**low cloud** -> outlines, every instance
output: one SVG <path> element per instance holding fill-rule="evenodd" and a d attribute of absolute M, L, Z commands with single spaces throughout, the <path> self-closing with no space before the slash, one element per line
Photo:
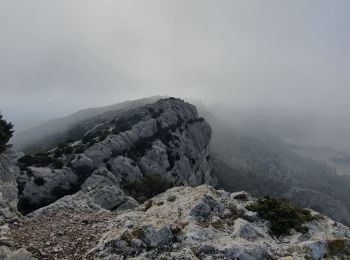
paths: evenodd
<path fill-rule="evenodd" d="M 333 2 L 327 1 L 224 1 L 183 0 L 177 1 L 95 1 L 79 0 L 43 1 L 5 0 L 0 3 L 0 102 L 3 113 L 15 122 L 18 128 L 23 128 L 38 121 L 64 115 L 85 107 L 104 105 L 118 102 L 123 100 L 159 94 L 198 98 L 207 103 L 222 103 L 237 107 L 267 107 L 316 113 L 330 117 L 343 113 L 348 113 L 350 50 L 349 18 L 350 2 L 345 0 Z"/>

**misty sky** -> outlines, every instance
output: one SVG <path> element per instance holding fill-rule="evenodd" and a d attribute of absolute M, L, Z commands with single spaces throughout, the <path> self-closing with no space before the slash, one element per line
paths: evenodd
<path fill-rule="evenodd" d="M 40 1 L 36 0 L 0 0 L 0 108 L 7 118 L 13 121 L 20 129 L 45 119 L 61 116 L 83 108 L 110 104 L 125 100 L 160 94 L 201 99 L 208 103 L 222 102 L 228 105 L 247 107 L 268 107 L 302 111 L 310 111 L 330 115 L 349 114 L 350 74 L 350 0 L 321 1 L 289 0 L 224 1 L 186 0 L 160 1 L 106 0 L 97 1 L 79 0 Z"/>

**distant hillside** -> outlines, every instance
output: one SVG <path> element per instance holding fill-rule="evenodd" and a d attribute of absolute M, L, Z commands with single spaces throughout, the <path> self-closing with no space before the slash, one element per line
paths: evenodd
<path fill-rule="evenodd" d="M 63 133 L 67 133 L 67 136 L 77 135 L 86 130 L 86 129 L 78 130 L 78 123 L 110 111 L 126 110 L 139 107 L 148 104 L 152 103 L 160 99 L 162 96 L 154 96 L 152 97 L 129 101 L 102 107 L 90 108 L 79 111 L 62 118 L 52 120 L 29 129 L 18 132 L 11 141 L 14 145 L 16 149 L 29 153 L 34 153 L 44 151 L 48 149 L 53 148 L 63 141 Z"/>
<path fill-rule="evenodd" d="M 349 199 L 350 193 L 350 176 L 338 176 L 335 169 L 323 162 L 315 161 L 295 154 L 288 144 L 276 136 L 259 134 L 259 129 L 253 129 L 244 132 L 239 127 L 234 128 L 229 117 L 222 119 L 221 115 L 214 114 L 202 106 L 197 106 L 201 114 L 211 124 L 213 131 L 211 146 L 211 160 L 213 164 L 214 172 L 218 179 L 218 185 L 228 191 L 244 190 L 256 195 L 263 195 L 267 194 L 287 198 L 304 207 L 309 207 L 350 226 L 350 203 Z"/>
<path fill-rule="evenodd" d="M 229 191 L 245 190 L 255 195 L 268 194 L 287 198 L 304 207 L 308 207 L 330 216 L 336 220 L 349 225 L 350 213 L 350 176 L 337 176 L 335 169 L 325 163 L 309 159 L 296 152 L 289 142 L 287 143 L 277 135 L 269 134 L 267 130 L 260 130 L 253 124 L 243 129 L 237 122 L 237 127 L 232 126 L 237 120 L 227 112 L 210 111 L 198 101 L 189 100 L 196 105 L 200 114 L 211 124 L 213 131 L 212 140 L 210 146 L 210 155 L 215 174 L 218 178 L 218 185 Z M 151 103 L 158 96 L 139 100 L 126 102 L 108 107 L 92 109 L 90 113 L 85 110 L 74 114 L 67 118 L 56 120 L 23 133 L 21 138 L 35 134 L 36 138 L 32 138 L 25 148 L 25 152 L 39 152 L 55 148 L 58 144 L 81 139 L 87 131 L 96 125 L 105 121 L 105 117 L 110 115 L 119 116 L 129 108 L 139 107 L 143 104 Z"/>

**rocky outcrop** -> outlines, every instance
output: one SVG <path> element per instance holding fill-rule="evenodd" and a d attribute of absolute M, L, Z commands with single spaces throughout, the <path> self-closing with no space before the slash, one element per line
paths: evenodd
<path fill-rule="evenodd" d="M 17 187 L 16 180 L 17 176 L 19 176 L 20 170 L 18 166 L 16 165 L 17 159 L 24 155 L 23 154 L 23 153 L 17 151 L 10 148 L 8 148 L 4 153 L 0 154 L 0 181 L 1 191 L 3 198 L 9 201 L 16 200 L 17 196 L 16 185 Z"/>
<path fill-rule="evenodd" d="M 38 259 L 136 259 L 142 260 L 151 259 L 207 259 L 307 259 L 348 259 L 350 255 L 350 229 L 316 212 L 311 211 L 312 218 L 303 224 L 305 232 L 301 233 L 293 229 L 289 234 L 277 237 L 271 234 L 271 223 L 260 217 L 259 213 L 251 211 L 249 206 L 257 201 L 247 192 L 230 193 L 205 185 L 194 187 L 174 187 L 152 198 L 131 210 L 111 211 L 100 207 L 94 208 L 79 199 L 79 193 L 61 199 L 47 207 L 40 209 L 9 225 L 8 237 L 10 248 L 0 247 L 0 254 L 15 255 L 19 253 Z"/>
<path fill-rule="evenodd" d="M 23 248 L 13 251 L 11 251 L 8 247 L 2 246 L 0 246 L 0 259 L 5 260 L 33 260 L 35 259 L 27 250 Z"/>
<path fill-rule="evenodd" d="M 0 225 L 5 223 L 17 217 L 18 213 L 16 209 L 17 199 L 17 188 L 16 179 L 19 175 L 20 171 L 19 167 L 16 164 L 17 159 L 23 155 L 23 154 L 12 149 L 8 148 L 4 153 L 0 154 Z"/>
<path fill-rule="evenodd" d="M 347 259 L 350 255 L 350 229 L 323 216 L 313 211 L 314 220 L 305 224 L 309 231 L 304 234 L 293 231 L 291 235 L 277 238 L 269 234 L 269 223 L 258 216 L 255 212 L 249 211 L 246 207 L 255 200 L 248 194 L 243 192 L 230 193 L 207 186 L 193 187 L 177 187 L 153 198 L 133 211 L 120 214 L 112 222 L 109 227 L 109 231 L 104 235 L 98 245 L 87 253 L 88 259 L 208 259 L 320 259 L 324 258 L 335 259 Z"/>
<path fill-rule="evenodd" d="M 51 203 L 66 195 L 70 195 L 79 191 L 89 197 L 91 193 L 86 188 L 94 184 L 97 180 L 101 183 L 109 183 L 112 189 L 117 189 L 126 185 L 141 181 L 146 176 L 159 176 L 173 186 L 182 185 L 197 186 L 205 183 L 214 185 L 216 181 L 211 172 L 208 147 L 211 135 L 211 129 L 204 119 L 199 118 L 195 107 L 179 99 L 170 98 L 160 100 L 155 103 L 126 111 L 109 112 L 83 122 L 79 125 L 78 129 L 88 129 L 81 139 L 70 140 L 54 149 L 42 154 L 24 157 L 20 161 L 22 170 L 21 175 L 18 179 L 19 193 L 18 209 L 25 214 Z M 94 189 L 103 190 L 95 185 Z"/>
<path fill-rule="evenodd" d="M 45 207 L 43 207 L 35 211 L 28 215 L 29 217 L 38 216 L 61 209 L 68 209 L 77 212 L 81 213 L 86 212 L 96 212 L 102 210 L 124 210 L 134 208 L 140 204 L 136 200 L 131 197 L 126 195 L 123 190 L 115 185 L 111 185 L 104 183 L 97 182 L 94 186 L 89 186 L 72 195 L 67 195 L 51 204 Z"/>

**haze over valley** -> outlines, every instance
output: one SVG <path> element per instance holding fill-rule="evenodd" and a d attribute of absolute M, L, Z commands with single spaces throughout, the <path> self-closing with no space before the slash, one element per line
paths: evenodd
<path fill-rule="evenodd" d="M 219 259 L 350 259 L 350 112 L 349 107 L 350 85 L 350 2 L 346 0 L 325 1 L 279 0 L 229 0 L 111 1 L 76 0 L 44 1 L 4 0 L 0 4 L 0 259 L 140 259 L 206 260 Z"/>

